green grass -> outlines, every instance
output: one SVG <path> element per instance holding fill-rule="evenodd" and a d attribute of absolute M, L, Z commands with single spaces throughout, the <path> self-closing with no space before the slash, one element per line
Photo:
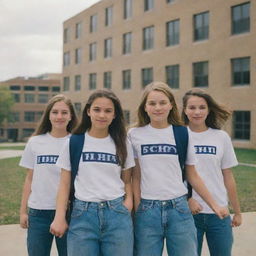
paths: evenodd
<path fill-rule="evenodd" d="M 3 150 L 24 150 L 25 146 L 0 146 L 0 151 Z"/>
<path fill-rule="evenodd" d="M 10 224 L 19 223 L 19 211 L 22 189 L 26 174 L 26 170 L 18 165 L 20 157 L 11 158 L 5 159 L 0 160 L 0 225 L 6 224 Z M 242 212 L 256 211 L 256 188 L 255 184 L 256 178 L 256 167 L 239 166 L 232 169 L 235 177 L 237 185 L 238 194 L 240 201 Z M 236 149 L 236 151 L 239 162 L 248 163 L 256 163 L 255 156 L 256 150 Z"/>

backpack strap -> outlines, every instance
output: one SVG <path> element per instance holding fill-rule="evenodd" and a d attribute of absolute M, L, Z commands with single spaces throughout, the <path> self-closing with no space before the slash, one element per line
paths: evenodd
<path fill-rule="evenodd" d="M 71 134 L 69 145 L 70 154 L 71 172 L 71 179 L 70 194 L 69 198 L 71 203 L 74 199 L 74 192 L 75 192 L 74 188 L 74 184 L 75 178 L 77 174 L 80 160 L 82 151 L 83 150 L 84 140 L 85 135 L 83 134 L 73 134 L 72 136 Z"/>
<path fill-rule="evenodd" d="M 177 151 L 180 165 L 182 172 L 182 178 L 184 182 L 185 180 L 185 162 L 187 157 L 188 137 L 188 132 L 187 127 L 183 126 L 179 126 L 173 125 L 173 131 L 176 144 Z M 192 188 L 190 184 L 188 183 L 187 182 L 188 193 L 188 197 L 191 197 L 192 195 Z"/>

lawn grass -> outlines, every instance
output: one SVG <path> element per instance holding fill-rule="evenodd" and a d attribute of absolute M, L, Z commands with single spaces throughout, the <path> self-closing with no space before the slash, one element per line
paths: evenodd
<path fill-rule="evenodd" d="M 256 164 L 256 150 L 251 149 L 247 149 L 235 148 L 235 151 L 239 162 L 242 163 Z"/>
<path fill-rule="evenodd" d="M 25 146 L 19 145 L 21 146 L 0 146 L 0 151 L 3 150 L 24 150 Z"/>
<path fill-rule="evenodd" d="M 0 206 L 0 225 L 7 224 L 12 224 L 19 223 L 19 211 L 22 189 L 26 174 L 26 170 L 23 168 L 18 166 L 19 160 L 20 162 L 20 157 L 14 157 L 16 158 L 0 159 L 0 199 L 1 197 Z M 241 208 L 242 212 L 247 212 L 256 211 L 256 187 L 255 183 L 256 179 L 256 167 L 240 166 L 233 168 L 234 176 L 236 180 L 239 199 L 240 199 Z M 240 162 L 251 163 L 255 163 L 255 154 L 256 150 L 250 150 L 241 149 L 236 150 L 238 158 Z"/>

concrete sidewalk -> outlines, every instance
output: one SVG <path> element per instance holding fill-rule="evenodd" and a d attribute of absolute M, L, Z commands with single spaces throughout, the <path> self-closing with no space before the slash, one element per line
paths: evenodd
<path fill-rule="evenodd" d="M 249 213 L 243 213 L 243 222 L 242 226 L 234 229 L 234 238 L 235 242 L 234 243 L 232 256 L 251 256 L 256 255 L 256 212 Z M 22 229 L 18 225 L 4 225 L 0 226 L 0 239 L 1 243 L 0 250 L 0 255 L 7 256 L 27 256 L 26 247 L 26 230 Z M 202 256 L 209 256 L 208 249 L 204 245 Z M 52 256 L 57 256 L 55 244 L 52 249 Z M 166 249 L 162 256 L 167 256 Z M 115 255 L 118 256 L 123 256 L 121 255 Z"/>

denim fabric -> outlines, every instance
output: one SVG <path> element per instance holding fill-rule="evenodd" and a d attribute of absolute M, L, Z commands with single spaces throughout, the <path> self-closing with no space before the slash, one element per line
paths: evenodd
<path fill-rule="evenodd" d="M 67 241 L 68 245 L 68 255 L 73 256 L 133 256 L 133 228 L 131 216 L 129 211 L 123 204 L 123 197 L 114 200 L 98 203 L 86 202 L 75 199 L 71 216 L 71 220 L 69 228 Z"/>
<path fill-rule="evenodd" d="M 162 254 L 164 243 L 164 239 L 166 239 L 166 243 L 168 255 L 183 256 L 197 256 L 197 246 L 196 229 L 192 215 L 189 209 L 186 196 L 183 196 L 175 199 L 163 201 L 155 200 L 148 200 L 142 199 L 138 209 L 135 214 L 135 256 L 161 256 Z"/>
<path fill-rule="evenodd" d="M 198 245 L 198 255 L 202 255 L 201 254 L 203 239 L 205 233 L 210 253 L 211 256 L 231 256 L 231 253 L 233 241 L 233 237 L 231 224 L 231 220 L 230 216 L 227 217 L 221 220 L 217 215 L 213 214 L 198 214 L 194 216 L 195 224 L 197 229 Z"/>
<path fill-rule="evenodd" d="M 54 218 L 55 214 L 55 210 L 39 210 L 30 208 L 29 211 L 29 220 L 28 218 L 29 224 L 27 238 L 27 244 L 28 252 L 29 256 L 50 256 L 50 254 L 53 238 L 54 236 L 49 232 L 50 226 Z M 55 237 L 56 244 L 59 256 L 67 256 L 67 251 L 66 234 L 61 238 Z"/>

